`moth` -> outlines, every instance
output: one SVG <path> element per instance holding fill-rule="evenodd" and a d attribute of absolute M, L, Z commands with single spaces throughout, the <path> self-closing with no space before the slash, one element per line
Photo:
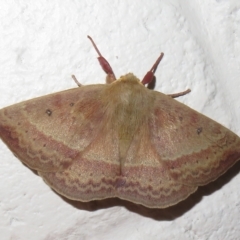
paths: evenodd
<path fill-rule="evenodd" d="M 98 54 L 98 61 L 107 75 L 106 84 L 81 85 L 73 75 L 73 77 L 79 87 L 18 103 L 0 110 L 0 137 L 17 157 L 30 168 L 36 170 L 49 186 L 62 195 L 72 200 L 87 201 L 116 197 L 152 208 L 165 208 L 184 200 L 201 186 L 215 180 L 240 159 L 240 138 L 228 129 L 211 119 L 175 100 L 174 98 L 186 94 L 189 90 L 177 94 L 167 95 L 151 90 L 146 87 L 154 78 L 154 73 L 163 56 L 162 52 L 157 60 L 141 81 L 130 72 L 117 80 L 111 67 L 107 61 L 101 54 L 92 38 L 88 36 Z"/>

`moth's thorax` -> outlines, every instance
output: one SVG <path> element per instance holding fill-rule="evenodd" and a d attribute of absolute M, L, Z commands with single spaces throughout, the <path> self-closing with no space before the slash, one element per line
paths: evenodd
<path fill-rule="evenodd" d="M 111 99 L 110 101 L 114 104 L 121 104 L 126 105 L 130 104 L 130 102 L 134 101 L 140 98 L 144 94 L 146 90 L 144 86 L 137 77 L 136 77 L 131 73 L 125 75 L 120 77 L 121 78 L 112 83 L 106 86 L 106 92 L 105 97 L 110 97 Z"/>
<path fill-rule="evenodd" d="M 154 96 L 153 92 L 145 87 L 133 74 L 129 73 L 116 81 L 106 86 L 106 88 L 104 91 L 102 101 L 103 101 L 103 105 L 107 106 L 106 113 L 112 126 L 112 128 L 117 130 L 119 142 L 119 153 L 122 165 L 124 163 L 124 159 L 135 134 L 137 134 L 137 131 L 145 124 L 147 124 L 147 120 L 152 109 L 154 100 Z"/>
<path fill-rule="evenodd" d="M 112 83 L 106 86 L 105 90 L 103 91 L 103 95 L 101 99 L 109 106 L 111 110 L 115 111 L 118 110 L 126 116 L 126 112 L 128 116 L 132 115 L 136 112 L 141 113 L 150 104 L 151 96 L 152 91 L 146 88 L 140 81 L 140 80 L 131 73 L 121 76 L 119 79 Z M 138 107 L 141 106 L 141 108 Z"/>

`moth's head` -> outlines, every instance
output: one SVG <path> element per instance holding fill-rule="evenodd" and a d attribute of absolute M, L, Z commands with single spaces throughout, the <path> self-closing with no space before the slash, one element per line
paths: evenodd
<path fill-rule="evenodd" d="M 116 105 L 112 106 L 114 108 L 120 104 L 121 106 L 127 104 L 127 106 L 130 102 L 135 101 L 140 98 L 141 100 L 145 95 L 146 97 L 146 89 L 147 89 L 137 77 L 132 73 L 128 73 L 128 74 L 122 76 L 118 79 L 110 83 L 105 86 L 104 97 L 102 98 L 107 99 L 106 102 L 110 102 L 115 104 Z"/>
<path fill-rule="evenodd" d="M 129 73 L 125 75 L 124 75 L 119 78 L 119 82 L 120 81 L 124 83 L 125 82 L 129 82 L 133 83 L 133 82 L 137 83 L 141 83 L 141 82 L 133 73 Z"/>

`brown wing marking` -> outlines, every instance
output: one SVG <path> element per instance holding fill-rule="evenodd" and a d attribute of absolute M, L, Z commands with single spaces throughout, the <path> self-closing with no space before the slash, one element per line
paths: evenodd
<path fill-rule="evenodd" d="M 90 144 L 101 129 L 104 112 L 100 110 L 102 104 L 98 101 L 91 102 L 93 94 L 96 98 L 104 85 L 90 85 L 57 93 L 34 99 L 2 109 L 0 112 L 0 133 L 3 140 L 19 159 L 33 169 L 43 171 L 53 171 L 59 169 L 64 169 L 72 163 L 83 149 Z M 89 119 L 90 114 L 92 118 L 90 122 Z"/>
<path fill-rule="evenodd" d="M 204 185 L 217 178 L 225 172 L 235 163 L 240 159 L 240 139 L 237 135 L 213 120 L 176 101 L 164 95 L 156 102 L 154 113 L 154 117 L 149 120 L 149 127 L 151 134 L 150 138 L 153 145 L 160 157 L 168 167 L 170 175 L 179 183 L 196 186 Z"/>

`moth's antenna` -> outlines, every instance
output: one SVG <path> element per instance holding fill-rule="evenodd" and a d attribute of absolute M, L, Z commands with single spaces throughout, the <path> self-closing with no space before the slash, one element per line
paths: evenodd
<path fill-rule="evenodd" d="M 152 67 L 147 73 L 144 77 L 142 81 L 141 81 L 143 85 L 148 84 L 153 80 L 154 74 L 158 66 L 164 55 L 164 53 L 161 53 L 160 55 Z"/>
<path fill-rule="evenodd" d="M 110 65 L 107 60 L 103 57 L 96 45 L 92 38 L 89 36 L 87 36 L 90 40 L 92 43 L 94 48 L 98 54 L 99 55 L 98 60 L 102 68 L 105 72 L 107 74 L 106 81 L 107 83 L 111 83 L 116 80 L 115 74 L 114 73 Z"/>

